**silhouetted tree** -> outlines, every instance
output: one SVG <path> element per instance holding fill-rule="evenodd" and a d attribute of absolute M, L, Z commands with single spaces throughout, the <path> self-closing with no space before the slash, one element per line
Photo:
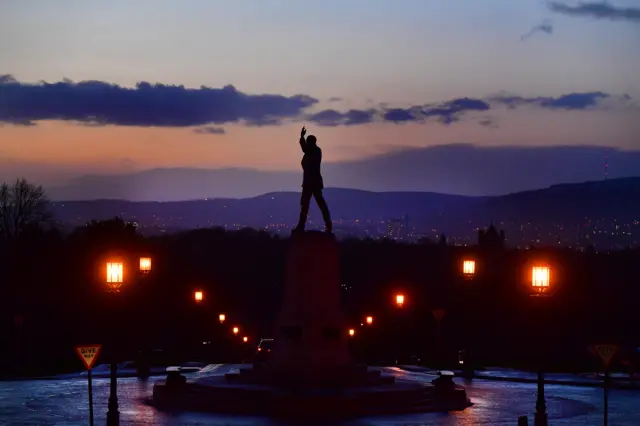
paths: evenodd
<path fill-rule="evenodd" d="M 5 240 L 14 240 L 22 233 L 28 229 L 39 228 L 44 225 L 49 223 L 52 216 L 49 206 L 50 206 L 43 187 L 34 185 L 23 178 L 19 178 L 13 184 L 3 183 L 0 187 L 0 236 Z"/>
<path fill-rule="evenodd" d="M 138 240 L 140 236 L 137 232 L 137 228 L 134 223 L 128 222 L 119 217 L 105 220 L 92 220 L 82 227 L 76 228 L 72 234 L 72 238 L 81 240 L 91 245 L 102 249 L 128 246 Z"/>

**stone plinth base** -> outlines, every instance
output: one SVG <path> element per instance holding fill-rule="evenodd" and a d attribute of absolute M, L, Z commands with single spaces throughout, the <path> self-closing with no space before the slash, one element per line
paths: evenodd
<path fill-rule="evenodd" d="M 380 370 L 371 370 L 363 365 L 352 365 L 329 371 L 324 370 L 317 374 L 310 372 L 301 375 L 285 370 L 280 371 L 271 369 L 268 365 L 258 366 L 251 368 L 240 368 L 238 373 L 225 373 L 225 378 L 232 383 L 256 384 L 276 386 L 287 388 L 311 388 L 318 387 L 342 389 L 393 384 L 395 380 L 394 376 L 382 375 Z"/>
<path fill-rule="evenodd" d="M 348 351 L 347 332 L 341 306 L 339 256 L 337 243 L 333 235 L 319 232 L 301 232 L 292 234 L 286 260 L 284 299 L 278 316 L 274 347 L 266 367 L 275 375 L 301 381 L 316 382 L 334 374 L 338 371 L 345 371 L 353 368 Z"/>
<path fill-rule="evenodd" d="M 350 418 L 363 416 L 433 412 L 443 412 L 464 409 L 471 405 L 464 388 L 458 386 L 445 397 L 438 395 L 434 386 L 407 380 L 398 380 L 391 384 L 340 389 L 333 387 L 293 388 L 259 384 L 237 383 L 222 376 L 214 376 L 197 380 L 184 386 L 172 387 L 160 382 L 154 386 L 151 404 L 160 409 L 217 412 L 275 417 L 318 418 Z"/>

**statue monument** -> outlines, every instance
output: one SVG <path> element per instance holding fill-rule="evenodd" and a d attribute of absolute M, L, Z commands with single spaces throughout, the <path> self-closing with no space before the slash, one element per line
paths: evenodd
<path fill-rule="evenodd" d="M 304 154 L 301 163 L 303 170 L 303 177 L 300 215 L 295 231 L 304 231 L 311 199 L 313 197 L 320 208 L 325 225 L 326 232 L 332 233 L 332 223 L 329 209 L 322 192 L 324 188 L 323 179 L 321 173 L 322 150 L 317 144 L 317 138 L 313 135 L 309 135 L 305 140 L 306 130 L 304 126 L 301 131 L 299 142 L 301 148 Z"/>
<path fill-rule="evenodd" d="M 271 357 L 265 363 L 239 367 L 237 372 L 216 376 L 202 377 L 189 382 L 177 373 L 154 386 L 152 403 L 159 407 L 269 415 L 350 416 L 414 412 L 443 411 L 466 408 L 470 403 L 464 389 L 450 380 L 443 386 L 402 379 L 354 363 L 349 356 L 347 331 L 341 306 L 339 256 L 338 243 L 331 232 L 304 231 L 304 221 L 291 234 L 285 265 L 285 278 L 283 302 L 277 319 L 275 340 Z M 319 172 L 319 150 L 311 136 L 304 140 L 306 130 L 302 128 L 300 142 L 306 158 L 301 207 L 301 220 L 306 217 L 306 207 L 311 194 L 315 197 L 323 212 L 328 231 L 331 231 L 329 214 L 321 194 L 322 182 Z"/>

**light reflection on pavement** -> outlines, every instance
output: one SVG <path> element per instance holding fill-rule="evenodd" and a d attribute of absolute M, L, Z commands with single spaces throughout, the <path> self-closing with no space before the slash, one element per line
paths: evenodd
<path fill-rule="evenodd" d="M 463 412 L 425 414 L 371 418 L 341 423 L 345 426 L 360 426 L 481 425 L 515 425 L 519 415 L 529 415 L 529 421 L 532 425 L 536 394 L 536 384 L 531 384 L 455 379 L 458 383 L 465 386 L 474 405 Z M 4 425 L 73 425 L 88 424 L 88 400 L 86 379 L 56 380 L 0 382 L 0 422 Z M 162 378 L 154 378 L 145 383 L 133 378 L 118 380 L 119 399 L 122 425 L 209 425 L 213 426 L 278 425 L 282 423 L 266 419 L 193 413 L 167 413 L 159 412 L 145 403 L 144 398 L 151 395 L 153 382 Z M 549 385 L 545 387 L 550 425 L 596 425 L 602 423 L 602 389 L 556 385 Z M 640 391 L 610 390 L 610 424 L 617 426 L 640 425 Z M 109 387 L 109 380 L 100 378 L 93 381 L 94 397 L 94 413 L 96 424 L 105 424 Z M 391 374 L 430 382 L 434 376 L 422 373 L 412 373 L 397 369 L 387 369 Z M 234 366 L 221 366 L 208 374 L 223 374 Z"/>

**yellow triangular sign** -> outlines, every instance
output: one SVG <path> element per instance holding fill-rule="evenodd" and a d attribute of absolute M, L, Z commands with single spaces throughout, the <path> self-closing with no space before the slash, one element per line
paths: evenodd
<path fill-rule="evenodd" d="M 85 365 L 88 370 L 90 370 L 96 361 L 101 350 L 102 345 L 97 344 L 95 345 L 90 345 L 76 346 L 75 348 L 76 352 Z"/>
<path fill-rule="evenodd" d="M 595 345 L 596 350 L 598 354 L 602 360 L 606 368 L 608 368 L 613 358 L 618 350 L 618 345 L 602 344 L 604 345 Z"/>
<path fill-rule="evenodd" d="M 435 309 L 431 311 L 433 315 L 437 322 L 441 321 L 444 316 L 446 312 L 446 310 L 444 309 Z"/>

